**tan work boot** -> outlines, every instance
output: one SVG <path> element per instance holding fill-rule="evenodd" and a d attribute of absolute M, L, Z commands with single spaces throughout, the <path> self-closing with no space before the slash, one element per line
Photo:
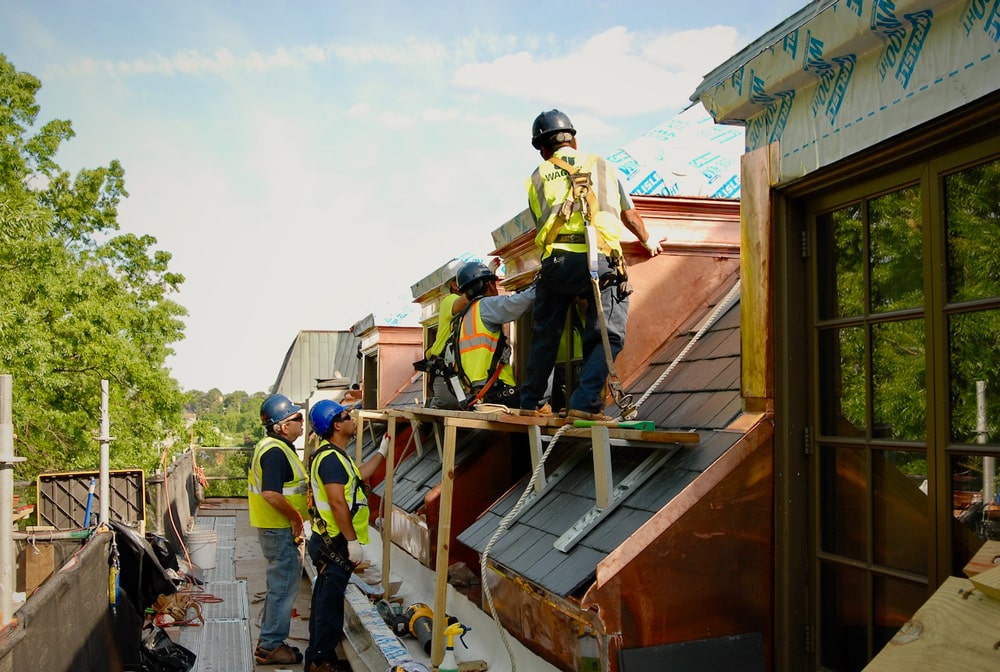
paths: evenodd
<path fill-rule="evenodd" d="M 526 417 L 552 417 L 553 413 L 550 405 L 547 403 L 535 410 L 529 409 L 520 409 L 518 415 Z"/>
<path fill-rule="evenodd" d="M 296 648 L 284 643 L 270 650 L 257 646 L 254 655 L 255 660 L 258 665 L 296 664 L 302 662 L 303 654 Z"/>

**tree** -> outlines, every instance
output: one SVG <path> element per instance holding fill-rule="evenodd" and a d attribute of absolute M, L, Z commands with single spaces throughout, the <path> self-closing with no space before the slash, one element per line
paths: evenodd
<path fill-rule="evenodd" d="M 117 206 L 127 196 L 124 168 L 115 160 L 105 167 L 81 170 L 73 177 L 54 161 L 61 143 L 75 136 L 69 121 L 53 120 L 35 128 L 40 108 L 34 99 L 41 84 L 34 76 L 19 71 L 0 53 L 0 271 L 4 280 L 0 299 L 0 371 L 14 376 L 15 449 L 29 460 L 18 468 L 19 478 L 33 478 L 39 471 L 96 468 L 99 458 L 95 438 L 99 429 L 100 379 L 109 379 L 113 467 L 154 467 L 164 440 L 180 431 L 182 394 L 164 365 L 172 344 L 183 337 L 185 309 L 172 299 L 184 277 L 169 270 L 170 253 L 154 249 L 155 237 L 119 233 Z"/>
<path fill-rule="evenodd" d="M 196 442 L 204 446 L 253 446 L 263 434 L 259 413 L 261 404 L 267 395 L 263 392 L 249 394 L 243 391 L 238 391 L 223 395 L 218 389 L 214 388 L 207 393 L 196 390 L 187 392 L 185 398 L 185 411 L 196 414 L 197 420 L 192 428 Z"/>

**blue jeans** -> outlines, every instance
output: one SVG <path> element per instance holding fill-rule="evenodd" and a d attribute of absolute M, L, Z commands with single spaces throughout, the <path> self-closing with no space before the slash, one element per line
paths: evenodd
<path fill-rule="evenodd" d="M 258 643 L 261 647 L 270 650 L 284 643 L 289 634 L 291 617 L 293 606 L 301 585 L 302 569 L 302 560 L 290 528 L 258 528 L 258 538 L 263 556 L 267 561 L 266 582 L 267 588 Z"/>
<path fill-rule="evenodd" d="M 587 255 L 580 253 L 561 253 L 557 251 L 542 261 L 536 287 L 536 296 L 533 308 L 534 325 L 531 340 L 526 379 L 520 390 L 520 408 L 537 409 L 544 395 L 555 363 L 559 341 L 563 333 L 568 311 L 578 297 L 588 300 L 582 335 L 582 351 L 583 359 L 579 382 L 569 401 L 569 409 L 598 412 L 603 409 L 604 391 L 608 370 L 587 261 Z M 613 360 L 623 348 L 628 310 L 628 296 L 619 301 L 615 296 L 615 286 L 602 289 L 601 298 Z M 600 256 L 598 272 L 601 277 L 611 270 L 607 257 Z"/>
<path fill-rule="evenodd" d="M 338 660 L 336 647 L 343 637 L 344 613 L 344 595 L 350 579 L 350 572 L 331 561 L 319 571 L 312 591 L 309 627 L 309 643 L 304 656 L 304 669 L 308 669 L 310 664 Z M 319 550 L 323 542 L 320 534 L 313 532 L 307 546 L 309 554 L 315 565 L 319 555 Z M 347 542 L 339 535 L 332 545 L 343 557 L 347 558 Z"/>

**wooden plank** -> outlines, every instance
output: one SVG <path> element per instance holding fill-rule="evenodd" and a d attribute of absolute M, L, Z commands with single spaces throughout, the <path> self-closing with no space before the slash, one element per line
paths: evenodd
<path fill-rule="evenodd" d="M 543 452 L 540 428 L 536 427 L 532 427 L 527 430 L 529 443 L 532 472 L 536 469 L 541 459 Z M 543 471 L 536 480 L 534 488 L 536 494 L 541 494 L 545 487 L 546 483 L 545 475 Z"/>
<path fill-rule="evenodd" d="M 444 643 L 443 634 L 447 619 L 443 616 L 447 613 L 447 577 L 448 573 L 455 470 L 455 457 L 457 430 L 456 425 L 446 419 L 445 428 L 444 456 L 442 467 L 442 482 L 437 543 L 435 600 L 433 611 L 432 644 L 431 661 L 435 668 L 442 663 L 444 652 Z"/>
<path fill-rule="evenodd" d="M 987 540 L 963 569 L 966 576 L 971 577 L 990 569 L 1000 566 L 1000 541 L 992 540 Z"/>
<path fill-rule="evenodd" d="M 999 668 L 997 645 L 1000 640 L 1000 602 L 991 599 L 975 589 L 970 580 L 949 576 L 941 586 L 865 668 L 865 672 L 911 672 L 916 669 L 925 672 L 994 672 Z"/>
<path fill-rule="evenodd" d="M 1000 565 L 982 572 L 970 578 L 973 584 L 986 595 L 1000 604 Z"/>
<path fill-rule="evenodd" d="M 610 438 L 655 443 L 681 443 L 690 444 L 699 443 L 700 437 L 697 432 L 644 431 L 612 428 L 608 427 Z M 564 431 L 563 436 L 577 438 L 591 438 L 591 428 L 570 428 Z"/>
<path fill-rule="evenodd" d="M 604 509 L 609 505 L 613 488 L 613 477 L 611 464 L 609 428 L 607 426 L 595 425 L 591 429 L 593 465 L 595 484 L 595 499 L 597 508 Z"/>
<path fill-rule="evenodd" d="M 382 517 L 382 560 L 381 569 L 382 573 L 383 595 L 391 595 L 390 588 L 390 564 L 392 541 L 392 516 L 393 495 L 396 430 L 396 417 L 389 417 L 388 422 L 387 432 L 391 438 L 386 459 L 382 510 L 386 513 Z"/>

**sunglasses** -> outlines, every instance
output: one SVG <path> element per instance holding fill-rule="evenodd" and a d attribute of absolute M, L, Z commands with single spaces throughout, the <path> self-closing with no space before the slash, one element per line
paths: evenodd
<path fill-rule="evenodd" d="M 336 419 L 335 418 L 334 422 L 345 422 L 349 421 L 353 419 L 350 413 L 344 413 Z"/>
<path fill-rule="evenodd" d="M 288 418 L 283 421 L 285 422 L 303 422 L 303 417 L 300 413 L 296 415 Z"/>

